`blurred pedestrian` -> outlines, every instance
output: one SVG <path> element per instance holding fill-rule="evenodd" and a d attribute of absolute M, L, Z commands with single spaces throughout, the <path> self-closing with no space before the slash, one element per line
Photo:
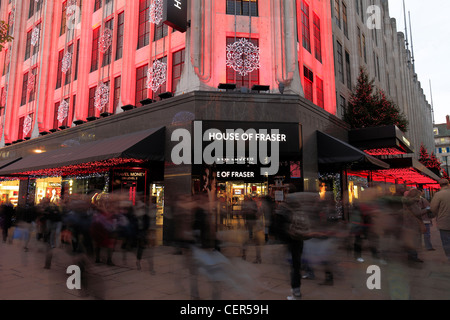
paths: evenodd
<path fill-rule="evenodd" d="M 303 207 L 303 201 L 306 194 L 295 192 L 296 190 L 294 186 L 289 186 L 289 194 L 286 195 L 285 202 L 282 202 L 277 209 L 274 217 L 275 229 L 277 230 L 278 238 L 285 243 L 289 254 L 290 266 L 290 282 L 292 294 L 286 298 L 289 300 L 294 300 L 301 299 L 301 261 L 303 250 L 304 240 L 308 238 L 308 234 L 310 231 L 310 224 L 307 213 Z"/>
<path fill-rule="evenodd" d="M 418 251 L 421 246 L 422 238 L 422 234 L 426 233 L 426 228 L 424 223 L 422 219 L 423 211 L 419 205 L 421 193 L 418 189 L 414 188 L 407 192 L 403 200 L 403 217 L 404 215 L 403 223 L 404 233 L 405 247 L 407 251 L 408 261 L 421 263 L 424 261 L 418 258 Z"/>
<path fill-rule="evenodd" d="M 242 256 L 243 260 L 246 260 L 247 253 L 247 249 L 249 245 L 253 245 L 255 248 L 255 258 L 254 263 L 262 263 L 261 252 L 259 234 L 262 229 L 262 218 L 261 211 L 258 210 L 258 206 L 255 197 L 246 196 L 244 200 L 242 212 L 245 221 L 245 225 L 248 233 L 248 237 L 244 241 L 242 248 Z"/>
<path fill-rule="evenodd" d="M 438 227 L 444 251 L 448 260 L 450 261 L 450 190 L 449 181 L 446 179 L 441 179 L 439 182 L 441 190 L 435 194 L 431 202 L 431 210 L 436 216 L 437 227 Z"/>
<path fill-rule="evenodd" d="M 419 202 L 419 206 L 421 210 L 422 213 L 422 217 L 421 217 L 426 229 L 425 233 L 423 233 L 423 242 L 426 250 L 431 251 L 435 251 L 432 244 L 431 239 L 431 234 L 432 220 L 433 218 L 429 201 L 423 196 L 423 191 L 421 191 L 420 199 Z"/>
<path fill-rule="evenodd" d="M 2 232 L 3 242 L 6 243 L 7 241 L 12 244 L 12 236 L 13 235 L 9 236 L 9 231 L 12 226 L 13 228 L 14 221 L 13 221 L 15 214 L 15 209 L 11 202 L 7 199 L 0 207 L 0 212 L 2 228 Z"/>

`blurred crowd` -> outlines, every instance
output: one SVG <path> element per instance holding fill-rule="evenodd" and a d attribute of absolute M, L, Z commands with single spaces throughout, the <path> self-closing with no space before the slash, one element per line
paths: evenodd
<path fill-rule="evenodd" d="M 240 257 L 245 261 L 251 255 L 255 264 L 264 263 L 263 246 L 272 243 L 284 244 L 292 293 L 287 299 L 301 299 L 301 284 L 303 280 L 321 279 L 320 285 L 334 286 L 336 271 L 336 254 L 341 247 L 349 251 L 356 262 L 362 263 L 369 257 L 378 265 L 395 264 L 407 265 L 423 263 L 422 250 L 435 250 L 430 235 L 432 223 L 437 223 L 446 257 L 450 262 L 450 188 L 447 180 L 440 180 L 441 190 L 428 200 L 420 189 L 398 187 L 395 194 L 387 193 L 376 187 L 365 189 L 359 198 L 354 200 L 348 212 L 347 219 L 336 219 L 336 202 L 332 192 L 327 192 L 323 198 L 314 192 L 298 192 L 291 185 L 284 201 L 276 202 L 270 197 L 247 196 L 242 205 L 238 226 L 225 224 L 228 217 L 221 214 L 218 203 L 205 194 L 179 196 L 175 201 L 169 201 L 164 216 L 167 232 L 175 253 L 184 255 L 186 264 L 191 276 L 191 298 L 200 299 L 197 280 L 200 273 L 211 279 L 212 299 L 220 299 L 221 286 L 225 281 L 240 290 L 251 281 L 251 277 L 230 261 L 223 249 L 232 245 L 238 248 Z M 9 231 L 14 226 L 22 232 L 23 249 L 28 250 L 30 235 L 34 232 L 38 241 L 46 243 L 48 250 L 45 263 L 46 269 L 51 267 L 51 249 L 66 244 L 73 253 L 82 253 L 97 263 L 113 264 L 118 252 L 127 253 L 133 251 L 136 255 L 136 265 L 139 270 L 144 251 L 155 245 L 155 205 L 140 198 L 133 204 L 122 194 L 109 194 L 95 199 L 85 196 L 72 196 L 59 203 L 54 203 L 45 198 L 39 205 L 14 209 L 10 203 L 3 203 L 0 209 L 3 241 L 8 242 L 17 237 Z"/>

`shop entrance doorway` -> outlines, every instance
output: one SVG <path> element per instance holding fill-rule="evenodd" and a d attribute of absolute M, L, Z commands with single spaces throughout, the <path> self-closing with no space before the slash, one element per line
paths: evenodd
<path fill-rule="evenodd" d="M 251 198 L 255 197 L 259 198 L 269 195 L 268 182 L 255 182 L 249 183 L 242 181 L 233 181 L 231 182 L 218 182 L 218 191 L 217 196 L 220 204 L 219 225 L 227 229 L 239 229 L 245 227 L 245 218 L 243 215 L 243 206 L 246 196 Z"/>

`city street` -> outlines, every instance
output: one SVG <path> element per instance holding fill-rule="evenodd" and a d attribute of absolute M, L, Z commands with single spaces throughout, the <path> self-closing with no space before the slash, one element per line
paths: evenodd
<path fill-rule="evenodd" d="M 129 252 L 124 261 L 122 252 L 116 250 L 113 255 L 114 267 L 101 263 L 88 263 L 86 274 L 87 289 L 83 290 L 69 290 L 65 284 L 70 274 L 66 274 L 67 267 L 77 261 L 68 247 L 53 249 L 51 268 L 45 270 L 45 248 L 43 242 L 32 239 L 28 253 L 23 251 L 20 241 L 16 240 L 11 244 L 3 242 L 0 246 L 0 300 L 7 300 L 190 300 L 190 276 L 185 261 L 185 255 L 177 255 L 174 247 L 160 246 L 154 248 L 154 275 L 150 271 L 148 265 L 149 249 L 145 250 L 141 270 L 137 270 L 134 252 Z M 397 262 L 383 264 L 371 259 L 368 249 L 363 251 L 365 262 L 361 263 L 354 260 L 351 252 L 341 245 L 335 255 L 336 267 L 334 286 L 323 286 L 318 284 L 323 281 L 323 272 L 317 267 L 315 280 L 302 280 L 302 300 L 390 300 L 394 298 L 406 298 L 409 291 L 411 300 L 450 300 L 450 267 L 445 257 L 437 230 L 433 227 L 432 238 L 436 251 L 419 252 L 419 256 L 426 262 L 413 266 Z M 253 248 L 249 247 L 246 262 L 240 258 L 240 250 L 236 247 L 223 248 L 222 253 L 230 260 L 222 266 L 227 270 L 227 279 L 221 284 L 220 299 L 227 300 L 252 300 L 256 301 L 285 300 L 290 293 L 288 260 L 283 246 L 278 244 L 267 244 L 262 249 L 262 264 L 253 264 L 254 252 Z M 381 290 L 369 290 L 366 285 L 368 277 L 367 268 L 371 265 L 379 265 L 381 269 Z M 199 286 L 200 300 L 212 300 L 211 284 L 204 275 L 199 274 Z"/>

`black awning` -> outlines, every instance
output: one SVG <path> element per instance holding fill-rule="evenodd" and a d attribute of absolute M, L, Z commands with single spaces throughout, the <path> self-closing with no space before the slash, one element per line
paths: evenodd
<path fill-rule="evenodd" d="M 391 169 L 411 168 L 420 174 L 429 178 L 433 180 L 437 183 L 441 178 L 433 172 L 420 162 L 417 160 L 411 157 L 408 157 L 404 158 L 398 158 L 386 159 L 385 161 L 389 164 Z"/>
<path fill-rule="evenodd" d="M 22 159 L 22 157 L 15 157 L 17 158 L 12 158 L 0 161 L 0 169 L 2 169 Z"/>
<path fill-rule="evenodd" d="M 0 171 L 0 176 L 16 174 L 51 168 L 59 168 L 68 166 L 101 161 L 118 158 L 131 159 L 136 159 L 148 161 L 164 161 L 165 128 L 156 128 L 95 141 L 71 147 L 64 147 L 44 153 L 26 157 L 15 163 L 8 166 Z"/>
<path fill-rule="evenodd" d="M 322 165 L 343 166 L 361 169 L 382 169 L 380 168 L 388 169 L 390 165 L 368 154 L 349 144 L 319 131 L 317 133 L 318 157 L 318 162 Z"/>
<path fill-rule="evenodd" d="M 394 125 L 389 126 L 373 127 L 349 130 L 349 142 L 354 146 L 362 150 L 390 149 L 394 149 L 403 154 L 414 153 L 413 147 L 408 139 L 400 129 Z"/>

